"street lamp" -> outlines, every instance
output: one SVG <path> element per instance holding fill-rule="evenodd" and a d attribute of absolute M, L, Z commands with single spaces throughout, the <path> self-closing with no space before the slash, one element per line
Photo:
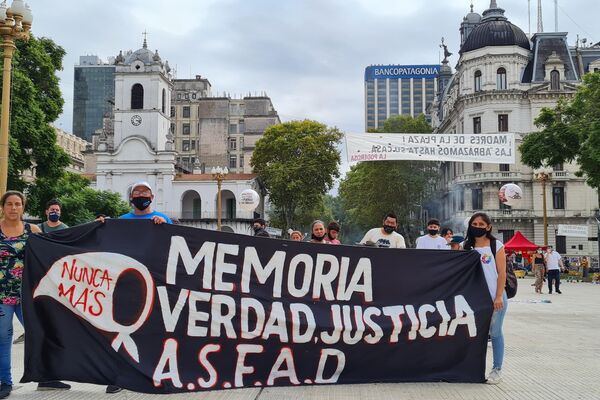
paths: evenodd
<path fill-rule="evenodd" d="M 222 210 L 221 199 L 221 192 L 222 182 L 225 178 L 229 171 L 228 171 L 227 167 L 223 168 L 219 167 L 213 167 L 211 170 L 212 178 L 217 181 L 218 188 L 217 197 L 217 230 L 221 232 L 221 214 Z"/>
<path fill-rule="evenodd" d="M 15 40 L 28 40 L 33 18 L 31 10 L 28 5 L 21 0 L 14 0 L 9 8 L 5 0 L 0 5 L 0 35 L 2 38 L 0 45 L 3 51 L 3 70 L 2 93 L 2 104 L 0 130 L 0 194 L 4 194 L 7 189 L 9 150 L 10 97 L 11 95 L 11 73 L 13 53 L 16 48 L 15 44 Z"/>
<path fill-rule="evenodd" d="M 548 246 L 548 235 L 547 212 L 546 189 L 546 182 L 550 181 L 552 169 L 548 167 L 543 167 L 533 171 L 534 175 L 534 178 L 542 183 L 543 212 L 544 237 L 544 246 Z"/>

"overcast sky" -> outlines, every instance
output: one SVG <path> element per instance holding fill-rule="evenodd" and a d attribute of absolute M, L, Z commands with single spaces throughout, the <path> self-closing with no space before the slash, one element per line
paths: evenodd
<path fill-rule="evenodd" d="M 142 32 L 147 30 L 149 49 L 158 49 L 161 56 L 177 69 L 177 78 L 188 78 L 197 74 L 210 79 L 214 95 L 228 92 L 232 95 L 265 92 L 270 96 L 282 120 L 311 118 L 350 132 L 364 132 L 364 103 L 363 82 L 364 68 L 371 64 L 421 64 L 438 63 L 440 59 L 439 39 L 444 36 L 451 52 L 451 66 L 457 62 L 460 22 L 469 9 L 469 0 L 168 0 L 63 0 L 57 1 L 29 0 L 34 14 L 33 32 L 38 36 L 50 37 L 65 49 L 64 70 L 60 74 L 65 106 L 57 125 L 70 132 L 72 124 L 73 68 L 81 55 L 96 54 L 104 59 L 118 54 L 119 50 L 138 49 L 142 44 Z M 572 45 L 578 35 L 600 42 L 600 29 L 597 22 L 597 0 L 559 0 L 559 30 L 569 32 L 569 41 Z M 506 16 L 528 33 L 527 0 L 498 0 L 498 5 L 506 10 Z M 545 31 L 554 31 L 554 0 L 543 0 Z M 489 1 L 475 0 L 475 11 L 480 13 L 489 6 Z M 532 30 L 535 30 L 537 1 L 532 1 Z"/>

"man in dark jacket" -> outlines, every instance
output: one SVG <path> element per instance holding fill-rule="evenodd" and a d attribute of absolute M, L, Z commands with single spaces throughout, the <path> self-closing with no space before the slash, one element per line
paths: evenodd
<path fill-rule="evenodd" d="M 265 237 L 270 237 L 269 233 L 265 230 L 266 224 L 265 220 L 261 218 L 257 218 L 253 220 L 253 224 L 254 236 Z"/>

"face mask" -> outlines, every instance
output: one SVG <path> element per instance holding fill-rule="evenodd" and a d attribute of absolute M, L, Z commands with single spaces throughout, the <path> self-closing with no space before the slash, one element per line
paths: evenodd
<path fill-rule="evenodd" d="M 488 231 L 484 228 L 469 226 L 467 234 L 472 237 L 482 237 L 486 235 Z"/>
<path fill-rule="evenodd" d="M 149 197 L 136 197 L 131 200 L 131 202 L 134 206 L 136 208 L 141 211 L 142 211 L 149 207 L 152 201 L 153 200 Z"/>
<path fill-rule="evenodd" d="M 394 232 L 395 228 L 391 226 L 385 225 L 383 225 L 383 228 L 385 232 L 389 234 L 393 232 Z"/>
<path fill-rule="evenodd" d="M 50 212 L 48 216 L 49 221 L 54 222 L 55 222 L 59 221 L 60 217 L 60 213 L 53 211 L 54 212 Z"/>
<path fill-rule="evenodd" d="M 254 226 L 253 229 L 255 233 L 257 233 L 262 229 L 261 226 Z"/>
<path fill-rule="evenodd" d="M 324 236 L 326 235 L 318 236 L 313 233 L 311 236 L 312 239 L 318 241 L 324 241 L 322 240 L 326 237 Z"/>
<path fill-rule="evenodd" d="M 542 250 L 537 250 L 537 253 L 541 254 L 542 252 Z"/>
<path fill-rule="evenodd" d="M 439 231 L 436 229 L 428 229 L 428 231 L 429 235 L 433 236 L 437 235 Z"/>

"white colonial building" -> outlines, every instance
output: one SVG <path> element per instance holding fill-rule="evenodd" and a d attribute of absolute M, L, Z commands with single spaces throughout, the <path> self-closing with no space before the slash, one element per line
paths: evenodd
<path fill-rule="evenodd" d="M 211 229 L 216 229 L 217 213 L 217 183 L 210 174 L 186 173 L 177 167 L 177 153 L 170 127 L 171 93 L 173 85 L 168 62 L 163 62 L 159 54 L 148 49 L 145 39 L 142 48 L 125 56 L 121 54 L 116 58 L 115 83 L 115 101 L 113 113 L 105 118 L 104 127 L 93 136 L 93 164 L 95 164 L 95 184 L 97 189 L 115 191 L 128 200 L 128 191 L 134 182 L 142 180 L 148 181 L 154 189 L 153 209 L 163 212 L 184 224 Z M 262 193 L 254 174 L 228 174 L 222 182 L 221 203 L 223 230 L 238 233 L 251 233 L 250 222 L 256 216 L 263 216 L 265 212 L 264 197 L 255 212 L 242 211 L 236 206 L 242 190 L 252 188 Z M 201 172 L 195 169 L 190 172 Z"/>
<path fill-rule="evenodd" d="M 555 106 L 560 97 L 573 97 L 583 74 L 593 70 L 600 60 L 599 46 L 587 48 L 568 47 L 566 32 L 536 33 L 530 38 L 518 27 L 509 22 L 494 0 L 481 16 L 472 10 L 462 21 L 460 55 L 454 74 L 445 61 L 440 73 L 438 97 L 432 108 L 433 126 L 438 133 L 478 133 L 513 132 L 518 136 L 517 147 L 526 134 L 540 129 L 533 124 L 542 108 Z M 480 210 L 490 214 L 496 229 L 506 241 L 518 230 L 538 245 L 544 242 L 542 183 L 535 179 L 534 171 L 520 162 L 521 154 L 517 151 L 516 164 L 459 163 L 447 162 L 442 164 L 436 204 L 430 204 L 430 208 L 444 223 L 462 232 L 465 218 Z M 576 164 L 553 165 L 546 186 L 549 244 L 556 246 L 559 252 L 574 256 L 598 254 L 596 217 L 598 212 L 598 194 L 575 174 L 578 169 Z M 498 191 L 505 183 L 515 183 L 523 189 L 524 198 L 519 208 L 512 208 L 499 204 Z M 559 224 L 588 225 L 588 238 L 576 238 L 555 235 Z"/>

